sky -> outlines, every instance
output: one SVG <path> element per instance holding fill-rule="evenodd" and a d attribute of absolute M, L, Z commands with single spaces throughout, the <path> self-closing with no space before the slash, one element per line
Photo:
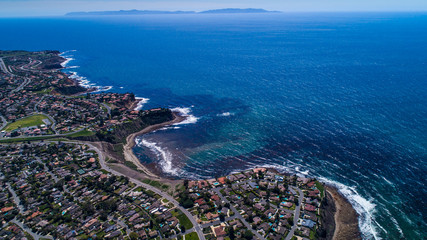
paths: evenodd
<path fill-rule="evenodd" d="M 48 16 L 52 16 L 63 15 L 68 12 L 81 11 L 129 10 L 133 9 L 144 10 L 189 10 L 198 11 L 223 8 L 263 8 L 269 10 L 273 10 L 287 12 L 327 12 L 370 11 L 427 11 L 427 0 L 0 0 L 0 17 Z"/>

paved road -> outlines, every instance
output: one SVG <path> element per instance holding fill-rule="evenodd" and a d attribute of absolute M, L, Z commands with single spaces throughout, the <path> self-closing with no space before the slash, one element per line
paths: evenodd
<path fill-rule="evenodd" d="M 23 223 L 16 220 L 16 218 L 12 220 L 11 221 L 11 222 L 17 225 L 32 236 L 35 240 L 44 239 L 53 239 L 53 237 L 49 236 L 45 236 L 35 233 L 29 228 L 24 224 Z"/>
<path fill-rule="evenodd" d="M 220 191 L 223 188 L 214 188 L 213 190 L 221 199 L 223 201 L 230 204 L 230 208 L 235 214 L 236 218 L 240 219 L 247 229 L 252 231 L 252 232 L 257 238 L 261 240 L 265 240 L 265 238 L 258 233 L 258 232 L 251 228 L 253 227 L 246 221 L 232 204 L 222 195 Z"/>
<path fill-rule="evenodd" d="M 73 132 L 61 134 L 51 134 L 47 135 L 29 136 L 22 136 L 12 137 L 4 138 L 0 138 L 0 140 L 15 139 L 26 139 L 31 140 L 33 138 L 48 137 L 46 138 L 53 137 L 62 137 L 70 135 L 81 132 L 82 131 L 92 126 L 93 125 L 90 125 L 80 129 Z M 48 140 L 47 138 L 46 140 Z"/>
<path fill-rule="evenodd" d="M 7 122 L 5 118 L 0 114 L 1 125 L 0 126 L 0 130 L 4 128 L 7 124 Z"/>
<path fill-rule="evenodd" d="M 291 192 L 295 192 L 295 194 L 297 190 L 299 195 L 298 198 L 298 202 L 299 202 L 298 206 L 296 206 L 294 217 L 294 223 L 290 231 L 286 237 L 285 240 L 290 240 L 294 235 L 295 229 L 296 231 L 298 221 L 300 214 L 301 207 L 304 195 L 302 191 L 298 188 L 294 188 L 296 189 L 292 191 L 292 189 L 291 188 Z"/>
<path fill-rule="evenodd" d="M 99 103 L 106 108 L 108 112 L 109 115 L 111 115 L 111 109 L 108 105 L 104 103 Z"/>
<path fill-rule="evenodd" d="M 218 220 L 208 223 L 204 224 L 201 225 L 202 228 L 206 228 L 211 226 L 218 225 L 221 223 L 222 223 L 222 221 Z M 234 216 L 226 217 L 225 216 L 225 220 L 224 222 L 227 222 L 234 219 L 238 218 L 237 215 L 232 215 Z"/>
<path fill-rule="evenodd" d="M 46 96 L 47 95 L 43 95 L 40 99 L 35 105 L 34 108 L 34 112 L 38 112 L 38 105 L 43 101 Z"/>
<path fill-rule="evenodd" d="M 22 223 L 16 220 L 16 218 L 10 221 L 14 223 L 17 225 L 27 232 L 35 239 L 45 238 L 49 239 L 53 239 L 52 237 L 48 236 L 39 235 L 39 234 L 32 232 L 32 230 Z M 13 200 L 17 206 L 20 213 L 23 214 L 24 212 L 24 207 L 20 204 L 20 200 L 16 193 L 10 185 L 10 183 L 7 183 L 7 187 L 10 192 L 11 192 Z"/>
<path fill-rule="evenodd" d="M 19 211 L 22 215 L 24 212 L 24 207 L 21 205 L 20 200 L 13 188 L 10 185 L 10 183 L 7 183 L 7 185 L 9 192 L 11 192 L 13 200 L 17 206 L 19 210 Z"/>
<path fill-rule="evenodd" d="M 49 170 L 45 163 L 43 163 L 39 157 L 35 157 L 36 159 L 35 161 L 43 165 L 44 167 L 44 171 L 48 173 L 53 179 L 56 184 L 59 180 L 57 176 Z M 66 184 L 64 184 L 64 187 L 63 185 L 65 191 L 68 192 L 69 192 L 67 188 L 66 189 Z"/>
<path fill-rule="evenodd" d="M 0 58 L 0 67 L 3 72 L 7 74 L 11 74 L 8 70 L 2 58 Z"/>
<path fill-rule="evenodd" d="M 24 78 L 24 82 L 22 83 L 16 88 L 9 93 L 13 93 L 21 90 L 32 81 L 28 78 Z"/>
<path fill-rule="evenodd" d="M 124 176 L 128 177 L 131 182 L 148 190 L 150 190 L 156 193 L 166 199 L 170 202 L 175 205 L 175 207 L 185 214 L 192 223 L 194 229 L 198 235 L 199 239 L 202 240 L 206 240 L 204 236 L 203 232 L 200 226 L 192 215 L 191 213 L 181 206 L 180 205 L 174 198 L 165 192 L 162 191 L 150 185 L 144 183 L 136 179 L 132 178 L 129 177 L 117 171 L 112 169 L 107 165 L 105 161 L 105 157 L 101 151 L 97 148 L 91 144 L 86 142 L 78 142 L 79 143 L 87 145 L 91 148 L 89 149 L 96 151 L 99 157 L 99 161 L 102 169 L 106 170 L 115 175 L 120 176 Z M 76 142 L 64 142 L 67 143 L 71 143 L 75 144 Z"/>

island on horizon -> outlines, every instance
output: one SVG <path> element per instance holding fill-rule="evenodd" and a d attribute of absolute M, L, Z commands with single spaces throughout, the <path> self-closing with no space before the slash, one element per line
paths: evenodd
<path fill-rule="evenodd" d="M 186 118 L 166 108 L 159 108 L 144 110 L 137 108 L 139 101 L 132 93 L 94 92 L 99 89 L 87 89 L 69 75 L 62 71 L 65 60 L 57 51 L 0 51 L 0 123 L 0 221 L 3 229 L 17 238 L 76 239 L 114 239 L 118 238 L 139 239 L 235 239 L 298 239 L 360 239 L 357 214 L 350 204 L 334 187 L 326 185 L 312 177 L 301 177 L 272 169 L 260 167 L 209 179 L 171 179 L 154 173 L 150 167 L 142 164 L 133 152 L 135 137 L 184 120 Z"/>
<path fill-rule="evenodd" d="M 265 13 L 280 13 L 280 11 L 271 11 L 263 9 L 249 8 L 244 9 L 238 8 L 226 8 L 224 9 L 216 9 L 197 12 L 195 11 L 171 11 L 149 10 L 135 10 L 137 9 L 129 10 L 107 11 L 101 11 L 79 12 L 71 12 L 66 14 L 66 16 L 92 16 L 115 15 L 143 15 L 166 14 L 222 14 L 230 14 Z"/>

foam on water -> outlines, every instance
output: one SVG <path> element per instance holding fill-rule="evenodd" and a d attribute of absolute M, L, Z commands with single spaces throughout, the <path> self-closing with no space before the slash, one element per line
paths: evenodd
<path fill-rule="evenodd" d="M 150 100 L 149 98 L 137 97 L 135 98 L 138 100 L 140 100 L 137 105 L 134 109 L 135 110 L 142 110 L 143 106 Z"/>
<path fill-rule="evenodd" d="M 193 124 L 197 122 L 199 118 L 191 114 L 191 108 L 183 107 L 177 107 L 170 109 L 174 112 L 178 112 L 181 116 L 187 117 L 186 118 L 184 121 L 174 124 L 175 125 Z"/>
<path fill-rule="evenodd" d="M 70 78 L 75 80 L 78 81 L 81 86 L 90 89 L 88 88 L 93 88 L 96 90 L 92 92 L 94 92 L 107 91 L 112 89 L 114 87 L 112 86 L 99 86 L 92 83 L 85 77 L 78 75 L 78 73 L 73 71 L 70 71 L 71 75 L 69 76 Z"/>
<path fill-rule="evenodd" d="M 164 172 L 172 175 L 177 176 L 179 173 L 177 169 L 172 167 L 172 162 L 173 158 L 171 153 L 166 149 L 159 146 L 160 145 L 154 142 L 151 142 L 143 138 L 137 138 L 135 141 L 138 146 L 147 148 L 155 154 L 156 154 L 159 164 Z"/>
<path fill-rule="evenodd" d="M 64 57 L 66 60 L 60 64 L 63 68 L 67 67 L 68 63 L 73 60 L 74 60 L 74 58 L 68 57 Z"/>
<path fill-rule="evenodd" d="M 225 113 L 217 114 L 217 116 L 222 117 L 226 117 L 234 115 L 234 113 L 227 112 L 223 112 Z"/>
<path fill-rule="evenodd" d="M 319 180 L 332 185 L 336 187 L 341 194 L 349 201 L 355 210 L 359 215 L 359 227 L 364 239 L 382 239 L 378 235 L 377 227 L 382 229 L 385 232 L 387 232 L 383 227 L 376 222 L 374 217 L 375 209 L 376 205 L 370 201 L 362 197 L 357 191 L 355 187 L 351 186 L 347 186 L 343 184 L 323 177 L 319 177 Z"/>
<path fill-rule="evenodd" d="M 110 90 L 114 87 L 112 86 L 98 86 L 90 82 L 86 77 L 80 76 L 76 71 L 69 71 L 69 70 L 65 72 L 72 74 L 68 77 L 77 81 L 78 81 L 81 86 L 87 88 L 95 88 L 95 91 L 92 92 L 108 91 Z M 63 62 L 61 64 L 62 67 L 68 69 L 72 69 L 79 68 L 79 66 L 68 66 L 71 61 L 75 60 L 73 57 L 72 52 L 76 52 L 78 50 L 71 50 L 63 52 L 59 55 L 67 59 Z"/>
<path fill-rule="evenodd" d="M 63 68 L 67 67 L 68 68 L 74 68 L 74 66 L 68 67 L 67 66 L 72 60 L 76 60 L 73 58 L 72 59 L 72 55 L 68 55 L 68 53 L 77 51 L 75 50 L 71 50 L 63 52 L 62 53 L 58 55 L 66 59 L 65 61 L 60 64 Z"/>

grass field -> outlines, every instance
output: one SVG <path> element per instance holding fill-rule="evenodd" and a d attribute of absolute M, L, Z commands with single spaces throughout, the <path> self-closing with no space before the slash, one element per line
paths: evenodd
<path fill-rule="evenodd" d="M 95 134 L 95 133 L 86 129 L 84 130 L 83 130 L 79 132 L 66 135 L 68 137 L 73 138 L 85 136 L 91 136 Z"/>
<path fill-rule="evenodd" d="M 196 232 L 192 232 L 190 233 L 185 235 L 185 240 L 199 240 L 198 236 Z"/>
<path fill-rule="evenodd" d="M 174 209 L 176 210 L 171 211 L 172 215 L 176 217 L 179 221 L 181 226 L 184 226 L 186 230 L 193 228 L 193 225 L 186 215 L 179 210 Z M 197 238 L 197 233 L 196 236 Z"/>
<path fill-rule="evenodd" d="M 162 190 L 167 190 L 169 187 L 169 185 L 163 184 L 157 181 L 148 179 L 143 179 L 145 180 L 141 181 L 152 186 L 158 188 Z M 132 166 L 127 166 L 130 167 Z M 126 165 L 126 162 L 125 163 Z"/>
<path fill-rule="evenodd" d="M 45 115 L 41 114 L 36 114 L 38 115 L 35 115 L 23 118 L 16 121 L 8 124 L 3 130 L 4 130 L 9 132 L 19 128 L 21 128 L 33 126 L 38 126 L 44 124 L 43 119 L 47 119 L 49 118 Z"/>
<path fill-rule="evenodd" d="M 316 181 L 316 187 L 320 192 L 321 197 L 323 198 L 325 195 L 325 191 L 324 187 L 320 182 Z"/>

